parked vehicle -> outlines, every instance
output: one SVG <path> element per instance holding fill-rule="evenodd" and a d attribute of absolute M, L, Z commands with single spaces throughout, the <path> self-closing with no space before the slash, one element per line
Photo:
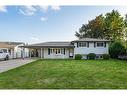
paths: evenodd
<path fill-rule="evenodd" d="M 0 59 L 3 60 L 8 60 L 9 58 L 9 54 L 7 49 L 0 49 Z"/>

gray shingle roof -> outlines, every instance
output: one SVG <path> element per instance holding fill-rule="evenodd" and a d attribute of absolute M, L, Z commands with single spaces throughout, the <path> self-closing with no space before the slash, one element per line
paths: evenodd
<path fill-rule="evenodd" d="M 24 47 L 75 47 L 70 43 L 72 42 L 43 42 L 45 43 L 40 43 L 27 45 Z"/>
<path fill-rule="evenodd" d="M 89 38 L 84 38 L 82 39 L 72 41 L 72 42 L 85 41 L 91 42 L 94 41 L 104 41 L 108 42 L 110 40 L 101 39 Z"/>
<path fill-rule="evenodd" d="M 12 45 L 16 45 L 25 44 L 22 42 L 0 42 L 0 44 Z"/>
<path fill-rule="evenodd" d="M 90 41 L 88 42 L 92 41 L 90 42 L 95 41 L 104 41 L 108 42 L 110 40 L 100 39 L 86 38 L 82 39 L 76 40 L 69 42 L 60 42 L 62 41 L 54 42 L 46 42 L 42 43 L 32 44 L 23 46 L 21 47 L 31 48 L 35 48 L 40 47 L 38 48 L 43 47 L 50 48 L 57 47 L 55 48 L 60 47 L 66 47 L 67 48 L 74 47 L 73 43 L 72 45 L 73 42 L 84 41 Z"/>

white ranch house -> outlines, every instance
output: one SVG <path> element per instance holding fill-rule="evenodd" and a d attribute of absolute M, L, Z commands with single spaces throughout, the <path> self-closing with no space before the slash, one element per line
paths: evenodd
<path fill-rule="evenodd" d="M 29 49 L 29 57 L 39 57 L 45 59 L 63 59 L 74 58 L 75 54 L 80 54 L 84 57 L 82 58 L 85 59 L 87 58 L 87 54 L 91 53 L 95 53 L 96 54 L 96 58 L 101 58 L 102 56 L 102 54 L 108 54 L 109 52 L 108 50 L 109 46 L 109 42 L 111 41 L 102 39 L 84 38 L 86 39 L 75 40 L 70 42 L 47 42 L 35 44 L 21 46 L 22 48 L 26 48 Z"/>
<path fill-rule="evenodd" d="M 109 42 L 111 41 L 102 39 L 84 38 L 86 39 L 75 40 L 70 42 L 49 42 L 39 43 L 35 44 L 25 45 L 25 43 L 19 42 L 0 42 L 0 49 L 2 49 L 6 52 L 8 52 L 10 56 L 9 55 L 10 60 L 12 58 L 33 57 L 37 57 L 45 59 L 65 59 L 74 58 L 75 56 L 75 54 L 80 54 L 84 57 L 82 58 L 85 59 L 87 58 L 87 54 L 91 53 L 95 53 L 96 54 L 96 58 L 101 58 L 102 56 L 102 54 L 108 54 Z"/>

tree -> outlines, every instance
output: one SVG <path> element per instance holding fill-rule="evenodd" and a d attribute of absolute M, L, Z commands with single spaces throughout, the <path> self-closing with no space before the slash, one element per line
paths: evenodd
<path fill-rule="evenodd" d="M 89 33 L 90 36 L 92 34 L 91 38 L 103 38 L 104 36 L 104 31 L 103 33 L 105 24 L 103 15 L 100 15 L 98 16 L 94 19 L 88 22 L 90 23 L 88 24 L 90 31 L 91 29 L 91 33 Z"/>
<path fill-rule="evenodd" d="M 127 28 L 127 13 L 125 16 L 125 25 Z"/>
<path fill-rule="evenodd" d="M 120 40 L 124 40 L 125 36 L 125 28 L 126 28 L 124 19 L 123 18 L 118 11 L 112 10 L 112 12 L 106 13 L 104 17 L 102 14 L 98 16 L 94 19 L 89 21 L 88 24 L 83 24 L 81 28 L 80 27 L 79 32 L 76 32 L 75 36 L 79 38 L 79 39 L 84 38 L 97 38 L 106 39 L 114 41 Z"/>
<path fill-rule="evenodd" d="M 123 17 L 121 17 L 120 13 L 118 11 L 112 10 L 112 12 L 108 13 L 106 13 L 105 17 L 106 15 L 105 20 L 105 32 L 104 30 L 105 34 L 105 39 L 107 39 L 115 41 L 123 40 L 124 36 L 125 23 Z"/>
<path fill-rule="evenodd" d="M 127 13 L 125 16 L 125 21 L 124 19 L 125 24 L 124 35 L 124 37 L 125 41 L 123 42 L 127 43 Z M 127 49 L 127 44 L 125 44 L 125 45 Z"/>
<path fill-rule="evenodd" d="M 109 48 L 109 53 L 112 59 L 113 58 L 118 58 L 118 56 L 126 53 L 126 50 L 124 45 L 120 42 L 115 42 L 111 44 Z"/>
<path fill-rule="evenodd" d="M 104 19 L 103 15 L 100 15 L 98 16 L 94 19 L 89 21 L 89 23 L 87 24 L 83 24 L 81 28 L 80 27 L 79 32 L 76 32 L 75 36 L 79 38 L 79 39 L 84 38 L 103 38 L 104 34 L 103 35 L 104 27 Z"/>
<path fill-rule="evenodd" d="M 83 24 L 81 28 L 79 28 L 79 32 L 76 32 L 75 36 L 79 38 L 80 39 L 87 37 L 91 38 L 89 37 L 91 36 L 87 34 L 90 33 L 90 29 L 89 31 L 88 26 L 87 24 Z"/>

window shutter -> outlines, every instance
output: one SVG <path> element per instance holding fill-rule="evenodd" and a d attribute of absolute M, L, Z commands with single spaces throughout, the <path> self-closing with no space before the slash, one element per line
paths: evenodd
<path fill-rule="evenodd" d="M 104 47 L 106 47 L 106 42 L 104 42 Z"/>
<path fill-rule="evenodd" d="M 65 54 L 65 47 L 64 49 L 64 56 Z"/>
<path fill-rule="evenodd" d="M 79 44 L 78 43 L 77 41 L 77 48 Z"/>
<path fill-rule="evenodd" d="M 48 48 L 48 55 L 50 55 L 50 48 Z"/>
<path fill-rule="evenodd" d="M 89 47 L 89 42 L 87 42 L 87 47 Z"/>
<path fill-rule="evenodd" d="M 96 42 L 94 42 L 94 47 L 96 47 Z"/>

